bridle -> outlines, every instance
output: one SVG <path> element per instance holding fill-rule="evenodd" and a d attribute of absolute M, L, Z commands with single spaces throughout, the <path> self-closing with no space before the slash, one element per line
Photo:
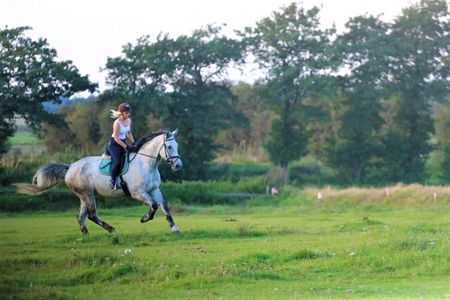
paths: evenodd
<path fill-rule="evenodd" d="M 175 140 L 172 136 L 170 139 L 166 139 L 166 136 L 164 139 L 163 146 L 162 146 L 164 149 L 167 163 L 172 167 L 179 158 L 180 160 L 180 156 L 179 155 L 173 156 L 169 156 L 169 152 L 167 148 L 166 142 L 168 141 Z M 161 157 L 160 152 L 162 149 L 161 147 L 160 150 L 158 152 L 158 156 Z"/>
<path fill-rule="evenodd" d="M 135 159 L 137 155 L 141 155 L 147 157 L 155 159 L 156 163 L 160 160 L 161 156 L 161 151 L 164 147 L 165 159 L 170 166 L 173 167 L 173 164 L 177 161 L 175 160 L 180 159 L 180 155 L 173 156 L 169 156 L 169 152 L 167 148 L 166 142 L 169 141 L 174 140 L 174 137 L 170 137 L 169 139 L 165 138 L 168 136 L 165 136 L 161 147 L 158 151 L 158 155 L 156 156 L 145 154 L 146 153 L 137 152 L 133 158 L 128 161 L 131 162 Z"/>

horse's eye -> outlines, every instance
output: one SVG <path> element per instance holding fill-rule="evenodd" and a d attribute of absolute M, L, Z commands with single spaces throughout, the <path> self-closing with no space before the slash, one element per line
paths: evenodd
<path fill-rule="evenodd" d="M 168 149 L 172 149 L 172 146 L 170 145 L 169 144 Z"/>

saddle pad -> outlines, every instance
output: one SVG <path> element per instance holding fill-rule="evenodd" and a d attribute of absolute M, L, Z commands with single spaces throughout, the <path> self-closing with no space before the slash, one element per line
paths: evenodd
<path fill-rule="evenodd" d="M 104 154 L 100 157 L 102 158 L 99 169 L 101 173 L 105 175 L 110 175 L 111 174 L 110 170 L 111 162 L 111 156 L 105 155 L 107 154 Z M 124 175 L 128 170 L 129 166 L 128 153 L 126 153 L 123 157 L 121 165 L 122 166 L 121 171 L 119 175 Z"/>

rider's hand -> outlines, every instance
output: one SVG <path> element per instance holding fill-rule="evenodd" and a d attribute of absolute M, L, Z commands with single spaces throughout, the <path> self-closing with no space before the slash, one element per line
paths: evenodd
<path fill-rule="evenodd" d="M 129 145 L 126 146 L 126 151 L 129 152 L 133 152 L 134 151 L 134 147 L 133 147 Z"/>

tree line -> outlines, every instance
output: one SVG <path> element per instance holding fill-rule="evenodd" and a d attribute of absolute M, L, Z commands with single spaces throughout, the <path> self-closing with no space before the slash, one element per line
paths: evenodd
<path fill-rule="evenodd" d="M 425 165 L 433 152 L 440 167 L 440 177 L 450 182 L 450 141 L 448 135 L 450 111 L 450 16 L 446 0 L 422 0 L 403 9 L 400 15 L 390 22 L 383 21 L 380 16 L 364 15 L 350 18 L 341 34 L 333 28 L 321 28 L 318 7 L 306 8 L 295 2 L 274 12 L 251 27 L 236 32 L 233 37 L 224 35 L 222 26 L 208 25 L 189 34 L 173 38 L 163 32 L 153 40 L 146 36 L 124 46 L 121 56 L 108 58 L 105 67 L 109 88 L 92 101 L 82 104 L 65 106 L 59 114 L 48 114 L 42 107 L 42 102 L 50 100 L 58 102 L 61 96 L 67 97 L 84 90 L 93 91 L 96 87 L 69 61 L 58 61 L 55 52 L 44 39 L 34 41 L 24 35 L 27 27 L 0 30 L 0 110 L 3 117 L 0 126 L 0 153 L 6 151 L 6 137 L 14 134 L 14 116 L 21 115 L 32 128 L 43 136 L 52 150 L 57 151 L 69 145 L 87 152 L 102 146 L 111 130 L 109 110 L 121 102 L 129 102 L 134 108 L 133 115 L 135 136 L 143 135 L 151 128 L 180 128 L 179 144 L 186 164 L 184 175 L 187 179 L 204 178 L 207 164 L 222 150 L 263 144 L 271 161 L 287 171 L 290 163 L 308 154 L 332 168 L 343 182 L 362 184 L 401 182 L 422 182 L 425 177 Z M 244 67 L 250 63 L 258 65 L 264 75 L 252 84 L 230 82 L 226 74 L 230 66 Z"/>

